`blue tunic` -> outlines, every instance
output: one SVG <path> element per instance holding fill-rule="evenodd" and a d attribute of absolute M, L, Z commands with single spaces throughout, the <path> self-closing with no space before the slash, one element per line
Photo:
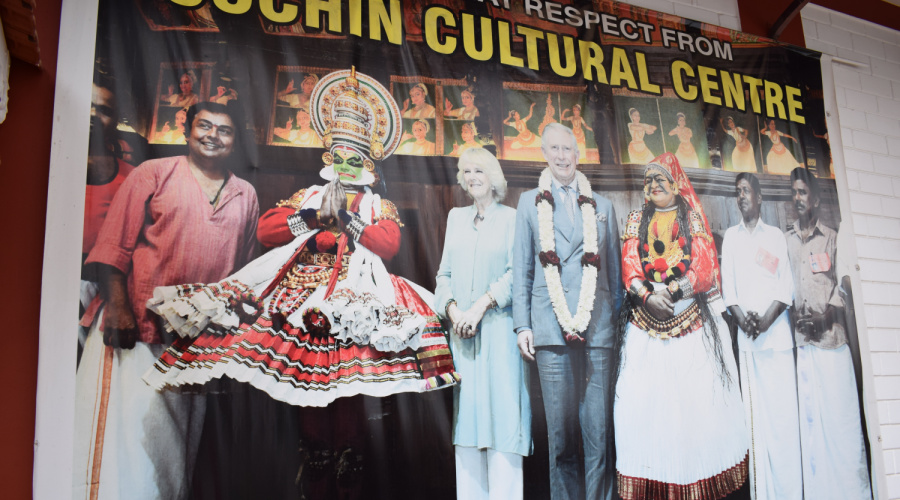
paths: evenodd
<path fill-rule="evenodd" d="M 451 347 L 457 372 L 461 377 L 461 383 L 454 387 L 453 445 L 484 448 L 527 456 L 532 452 L 530 402 L 527 388 L 528 368 L 519 354 L 513 329 L 511 308 L 512 260 L 516 213 L 514 209 L 493 202 L 478 227 L 473 224 L 477 209 L 473 206 L 452 209 L 449 213 L 443 255 L 436 279 L 435 303 L 440 315 L 445 316 L 447 303 L 452 299 L 463 312 L 489 290 L 499 305 L 485 314 L 474 337 L 463 340 L 451 332 Z"/>

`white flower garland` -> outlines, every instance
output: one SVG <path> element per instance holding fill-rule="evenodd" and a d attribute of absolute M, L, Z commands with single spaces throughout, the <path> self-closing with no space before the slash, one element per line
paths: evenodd
<path fill-rule="evenodd" d="M 580 340 L 585 340 L 580 336 L 588 328 L 594 303 L 598 269 L 596 265 L 587 264 L 583 265 L 582 281 L 577 309 L 574 317 L 570 314 L 560 277 L 559 268 L 550 262 L 543 267 L 553 309 L 564 332 L 575 336 Z M 540 195 L 547 193 L 552 197 L 552 185 L 550 168 L 546 168 L 541 175 L 538 186 L 540 192 L 536 203 L 538 216 L 540 245 L 543 255 L 555 254 L 555 236 L 553 218 L 553 208 L 550 202 Z M 598 250 L 598 240 L 595 205 L 591 203 L 580 203 L 583 224 L 584 254 L 591 254 L 596 258 Z M 576 172 L 578 194 L 592 200 L 592 193 L 590 184 L 584 173 Z"/>

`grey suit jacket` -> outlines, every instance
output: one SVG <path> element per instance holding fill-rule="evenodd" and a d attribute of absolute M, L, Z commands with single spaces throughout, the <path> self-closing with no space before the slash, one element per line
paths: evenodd
<path fill-rule="evenodd" d="M 515 331 L 525 328 L 533 330 L 535 346 L 565 345 L 565 339 L 551 303 L 543 270 L 539 259 L 540 247 L 536 200 L 538 188 L 522 194 L 518 203 L 514 250 L 513 279 L 513 314 Z M 621 281 L 621 251 L 619 243 L 617 221 L 613 204 L 607 199 L 593 192 L 593 198 L 597 205 L 596 212 L 600 264 L 591 321 L 584 335 L 588 347 L 614 347 L 615 323 L 623 296 Z M 575 210 L 576 222 L 571 222 L 558 192 L 554 188 L 554 221 L 556 252 L 561 262 L 561 279 L 570 313 L 574 315 L 577 309 L 582 277 L 583 237 L 581 211 Z"/>

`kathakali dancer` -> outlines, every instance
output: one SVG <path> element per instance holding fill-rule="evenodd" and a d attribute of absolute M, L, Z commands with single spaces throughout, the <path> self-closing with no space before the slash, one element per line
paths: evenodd
<path fill-rule="evenodd" d="M 374 161 L 388 157 L 399 144 L 401 127 L 399 107 L 380 83 L 366 75 L 348 69 L 325 76 L 314 88 L 310 101 L 314 127 L 329 151 L 323 155 L 325 165 L 320 174 L 329 184 L 305 188 L 262 215 L 257 235 L 264 245 L 275 248 L 219 283 L 158 287 L 147 306 L 166 320 L 166 327 L 181 336 L 146 374 L 145 381 L 156 387 L 202 384 L 223 375 L 250 384 L 278 400 L 301 406 L 327 406 L 338 398 L 357 395 L 384 396 L 402 392 L 420 392 L 455 384 L 457 380 L 444 331 L 432 307 L 433 295 L 410 281 L 387 273 L 382 260 L 392 258 L 400 247 L 400 223 L 395 205 L 368 189 L 376 180 Z"/>
<path fill-rule="evenodd" d="M 724 307 L 719 292 L 719 274 L 716 252 L 708 222 L 694 190 L 673 153 L 665 153 L 646 166 L 644 178 L 645 207 L 630 214 L 625 225 L 622 277 L 630 295 L 623 318 L 628 320 L 621 338 L 621 354 L 614 406 L 618 491 L 622 499 L 719 499 L 739 489 L 748 479 L 748 441 L 735 361 L 732 354 L 728 328 L 721 316 Z"/>

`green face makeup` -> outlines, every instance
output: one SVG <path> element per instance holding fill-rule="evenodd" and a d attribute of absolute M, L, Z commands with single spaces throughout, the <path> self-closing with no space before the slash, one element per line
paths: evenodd
<path fill-rule="evenodd" d="M 333 168 L 335 173 L 341 182 L 353 182 L 362 178 L 363 172 L 363 158 L 357 153 L 351 150 L 337 149 L 334 152 Z"/>

